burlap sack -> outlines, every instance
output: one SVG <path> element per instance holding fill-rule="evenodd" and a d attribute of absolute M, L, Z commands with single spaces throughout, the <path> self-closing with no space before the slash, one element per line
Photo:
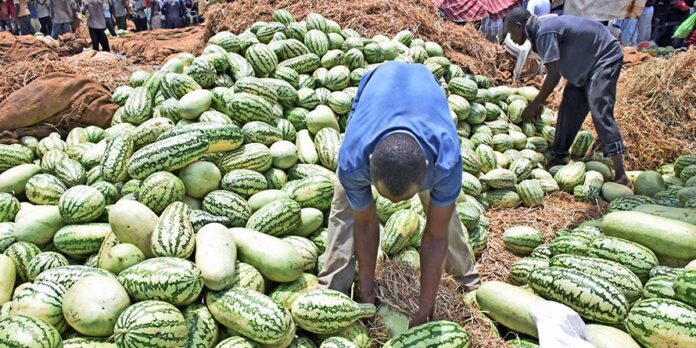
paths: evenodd
<path fill-rule="evenodd" d="M 103 85 L 90 78 L 63 73 L 50 73 L 33 81 L 21 89 L 13 93 L 0 104 L 0 143 L 12 143 L 22 136 L 29 135 L 40 137 L 47 136 L 52 130 L 65 134 L 73 127 L 93 125 L 101 127 L 108 127 L 114 113 L 118 106 L 110 101 L 111 94 Z"/>

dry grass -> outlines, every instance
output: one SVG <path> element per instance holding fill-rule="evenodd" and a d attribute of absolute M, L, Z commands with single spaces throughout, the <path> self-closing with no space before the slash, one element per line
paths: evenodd
<path fill-rule="evenodd" d="M 625 157 L 629 169 L 650 169 L 672 161 L 684 152 L 696 152 L 696 47 L 667 59 L 653 59 L 643 64 L 634 67 L 623 73 L 618 85 L 615 115 L 622 130 L 624 141 L 630 150 Z"/>
<path fill-rule="evenodd" d="M 507 281 L 510 267 L 521 258 L 505 248 L 502 238 L 503 232 L 510 227 L 522 225 L 534 227 L 544 234 L 546 242 L 550 242 L 555 236 L 556 231 L 566 228 L 574 227 L 583 222 L 601 217 L 606 210 L 606 203 L 602 201 L 595 205 L 576 201 L 572 195 L 565 193 L 557 193 L 545 198 L 544 206 L 540 208 L 530 208 L 520 207 L 512 209 L 496 209 L 488 211 L 486 215 L 491 222 L 488 239 L 488 246 L 478 260 L 479 268 L 483 281 L 497 280 L 502 281 Z"/>
<path fill-rule="evenodd" d="M 470 310 L 463 301 L 464 291 L 458 283 L 451 277 L 443 274 L 439 288 L 434 316 L 435 320 L 446 320 L 461 324 L 470 335 L 472 348 L 497 347 L 505 347 L 504 341 L 492 333 L 487 321 L 480 312 Z M 378 288 L 378 297 L 381 303 L 388 305 L 412 318 L 418 308 L 418 297 L 420 286 L 419 273 L 407 265 L 398 261 L 391 260 L 379 263 L 376 275 L 376 281 Z M 383 345 L 389 338 L 388 331 L 376 320 L 368 325 L 371 336 L 377 346 Z"/>
<path fill-rule="evenodd" d="M 402 30 L 409 29 L 418 37 L 439 43 L 444 49 L 447 57 L 474 73 L 478 73 L 493 77 L 498 76 L 498 70 L 509 71 L 512 64 L 501 46 L 492 43 L 483 38 L 471 24 L 460 25 L 441 19 L 437 13 L 437 7 L 429 0 L 307 0 L 302 2 L 290 0 L 240 0 L 229 3 L 212 5 L 206 11 L 206 39 L 220 31 L 227 30 L 237 33 L 244 31 L 255 21 L 271 21 L 271 15 L 274 9 L 284 8 L 292 12 L 298 20 L 303 19 L 309 11 L 319 13 L 345 27 L 354 29 L 362 35 L 369 37 L 379 34 L 391 36 Z"/>

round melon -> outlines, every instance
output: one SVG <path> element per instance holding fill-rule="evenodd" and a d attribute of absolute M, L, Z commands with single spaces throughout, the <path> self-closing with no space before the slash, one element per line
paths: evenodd
<path fill-rule="evenodd" d="M 635 194 L 651 197 L 655 195 L 658 192 L 664 191 L 666 189 L 664 180 L 661 175 L 661 174 L 655 171 L 643 171 L 637 178 L 635 184 Z"/>
<path fill-rule="evenodd" d="M 63 312 L 67 322 L 79 333 L 90 336 L 107 336 L 113 333 L 114 326 L 118 317 L 131 303 L 127 292 L 119 282 L 111 277 L 97 276 L 89 276 L 75 283 L 66 293 L 63 302 Z"/>
<path fill-rule="evenodd" d="M 179 114 L 183 119 L 192 120 L 196 119 L 204 112 L 208 110 L 211 104 L 213 95 L 211 91 L 204 89 L 195 90 L 186 94 L 180 99 L 178 104 L 179 108 Z"/>
<path fill-rule="evenodd" d="M 58 203 L 58 207 L 62 218 L 66 223 L 76 223 L 89 222 L 95 220 L 105 212 L 105 199 L 101 192 L 92 187 L 84 185 L 77 185 L 67 190 L 61 197 Z"/>
<path fill-rule="evenodd" d="M 287 169 L 291 167 L 296 164 L 298 160 L 297 151 L 297 147 L 290 141 L 283 140 L 274 143 L 270 146 L 270 150 L 272 159 L 273 167 L 281 169 Z"/>
<path fill-rule="evenodd" d="M 202 199 L 209 193 L 219 188 L 222 175 L 218 167 L 214 163 L 203 161 L 199 161 L 190 164 L 179 172 L 178 176 L 185 186 L 185 191 L 186 195 L 195 198 Z"/>

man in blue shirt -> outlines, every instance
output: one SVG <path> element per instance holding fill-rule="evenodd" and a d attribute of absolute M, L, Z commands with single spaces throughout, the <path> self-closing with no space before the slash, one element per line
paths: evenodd
<path fill-rule="evenodd" d="M 596 21 L 574 16 L 560 16 L 545 18 L 539 18 L 523 8 L 517 8 L 510 13 L 505 22 L 506 29 L 514 42 L 521 45 L 529 38 L 532 45 L 532 49 L 540 55 L 547 71 L 547 75 L 537 97 L 531 102 L 523 112 L 522 117 L 525 121 L 534 121 L 538 119 L 543 108 L 543 104 L 563 76 L 567 81 L 560 106 L 554 142 L 550 149 L 551 165 L 562 164 L 570 148 L 588 113 L 591 113 L 604 156 L 612 158 L 616 183 L 628 184 L 628 178 L 625 172 L 623 162 L 624 147 L 620 131 L 614 117 L 614 107 L 617 83 L 623 60 L 623 50 L 619 43 L 605 26 Z"/>
<path fill-rule="evenodd" d="M 395 202 L 405 201 L 418 194 L 427 216 L 427 221 L 420 248 L 421 274 L 420 308 L 411 326 L 422 324 L 430 319 L 443 267 L 469 289 L 475 288 L 480 280 L 461 223 L 455 210 L 455 204 L 461 189 L 462 163 L 459 147 L 459 140 L 444 93 L 432 73 L 423 65 L 390 62 L 382 65 L 365 75 L 361 80 L 339 154 L 338 178 L 329 223 L 329 232 L 325 266 L 319 276 L 320 284 L 348 294 L 355 275 L 354 253 L 359 265 L 360 297 L 362 301 L 374 303 L 376 299 L 374 288 L 374 275 L 379 242 L 379 223 L 372 194 L 372 184 L 381 196 Z"/>

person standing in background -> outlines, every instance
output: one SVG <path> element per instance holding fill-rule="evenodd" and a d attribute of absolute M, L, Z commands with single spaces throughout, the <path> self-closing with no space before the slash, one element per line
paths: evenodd
<path fill-rule="evenodd" d="M 134 23 L 136 27 L 136 32 L 143 31 L 147 30 L 147 19 L 145 11 L 146 7 L 144 1 L 145 0 L 133 0 L 131 7 L 133 10 L 132 14 Z"/>
<path fill-rule="evenodd" d="M 0 0 L 0 31 L 6 31 L 12 33 L 12 21 L 14 14 L 14 5 L 11 0 Z"/>
<path fill-rule="evenodd" d="M 185 8 L 181 1 L 177 0 L 164 0 L 164 3 L 162 7 L 162 13 L 165 17 L 164 27 L 168 29 L 172 29 L 179 28 L 184 26 L 184 19 L 186 12 Z"/>
<path fill-rule="evenodd" d="M 537 16 L 541 16 L 550 14 L 551 10 L 551 4 L 549 0 L 530 0 L 525 4 L 523 5 L 529 12 Z"/>
<path fill-rule="evenodd" d="M 52 28 L 52 23 L 50 15 L 49 6 L 50 0 L 36 0 L 36 6 L 38 17 L 40 24 L 40 32 L 46 35 L 50 35 Z"/>
<path fill-rule="evenodd" d="M 159 0 L 151 0 L 150 5 L 150 28 L 153 30 L 162 28 L 162 21 L 161 4 Z"/>
<path fill-rule="evenodd" d="M 112 0 L 113 9 L 112 14 L 115 18 L 116 26 L 117 24 L 118 29 L 123 30 L 127 30 L 127 17 L 129 13 L 129 8 L 127 2 L 129 0 Z"/>
<path fill-rule="evenodd" d="M 641 14 L 638 19 L 637 24 L 637 43 L 645 42 L 651 40 L 652 30 L 652 26 L 654 10 L 654 6 L 655 0 L 647 0 L 644 8 Z"/>
<path fill-rule="evenodd" d="M 90 36 L 93 50 L 98 51 L 100 46 L 104 52 L 109 52 L 110 50 L 108 39 L 105 32 L 106 26 L 106 20 L 104 10 L 104 4 L 103 0 L 84 0 L 81 9 L 81 13 L 87 16 L 87 20 L 86 22 Z"/>
<path fill-rule="evenodd" d="M 492 42 L 500 43 L 504 38 L 505 33 L 504 32 L 503 19 L 493 19 L 489 17 L 481 19 L 479 30 L 482 35 L 488 40 Z"/>
<path fill-rule="evenodd" d="M 50 0 L 49 7 L 52 20 L 52 26 L 51 35 L 55 40 L 61 35 L 72 32 L 72 26 L 75 4 L 72 0 Z"/>
<path fill-rule="evenodd" d="M 17 20 L 19 28 L 19 35 L 34 35 L 34 30 L 31 24 L 31 14 L 29 10 L 28 1 L 26 0 L 19 0 L 15 5 L 15 11 L 17 15 Z"/>
<path fill-rule="evenodd" d="M 111 0 L 104 0 L 103 7 L 105 19 L 106 28 L 107 28 L 111 36 L 117 36 L 116 31 L 115 33 L 114 21 L 112 16 L 113 10 L 113 4 Z"/>

